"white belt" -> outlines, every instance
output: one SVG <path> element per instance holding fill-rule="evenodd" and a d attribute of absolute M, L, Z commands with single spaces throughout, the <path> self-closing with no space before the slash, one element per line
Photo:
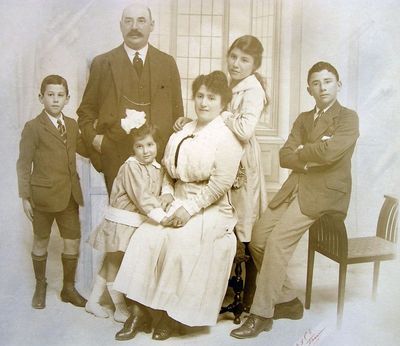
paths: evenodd
<path fill-rule="evenodd" d="M 115 222 L 127 225 L 129 226 L 138 227 L 144 222 L 147 220 L 147 216 L 145 216 L 139 213 L 116 208 L 109 206 L 108 206 L 105 213 L 105 219 Z"/>

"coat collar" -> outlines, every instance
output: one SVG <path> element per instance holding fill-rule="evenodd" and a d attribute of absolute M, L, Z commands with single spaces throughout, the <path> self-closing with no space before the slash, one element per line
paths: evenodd
<path fill-rule="evenodd" d="M 307 130 L 309 136 L 309 140 L 312 142 L 316 141 L 329 127 L 333 125 L 334 120 L 339 114 L 340 110 L 342 107 L 338 101 L 335 102 L 323 115 L 319 120 L 316 126 L 314 128 L 314 119 L 315 109 L 308 112 L 306 116 L 306 122 L 305 126 Z"/>
<path fill-rule="evenodd" d="M 260 82 L 258 80 L 255 76 L 256 75 L 252 74 L 242 80 L 232 88 L 232 93 L 236 93 L 250 89 L 256 87 L 261 86 Z"/>
<path fill-rule="evenodd" d="M 53 136 L 55 137 L 64 145 L 63 139 L 62 138 L 57 128 L 56 128 L 48 117 L 47 113 L 43 109 L 39 116 L 40 122 L 45 129 L 47 131 Z M 67 138 L 68 136 L 69 124 L 67 124 L 66 117 L 63 115 L 67 133 Z"/>
<path fill-rule="evenodd" d="M 143 166 L 145 166 L 148 164 L 141 163 L 141 162 L 137 160 L 135 156 L 131 156 L 124 162 L 136 162 Z M 158 169 L 161 169 L 161 165 L 155 160 L 153 160 L 153 162 L 149 164 L 151 165 Z"/>

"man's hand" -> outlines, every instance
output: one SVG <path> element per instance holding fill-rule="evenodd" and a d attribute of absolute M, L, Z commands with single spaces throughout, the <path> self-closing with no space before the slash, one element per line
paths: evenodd
<path fill-rule="evenodd" d="M 23 208 L 26 215 L 31 222 L 33 221 L 33 209 L 31 204 L 29 200 L 27 199 L 22 199 Z"/>
<path fill-rule="evenodd" d="M 92 144 L 95 150 L 99 153 L 101 153 L 101 146 L 104 136 L 104 135 L 99 134 L 94 137 Z"/>
<path fill-rule="evenodd" d="M 179 117 L 176 121 L 173 127 L 173 130 L 176 132 L 181 131 L 185 124 L 186 124 L 192 121 L 190 118 L 184 117 Z"/>
<path fill-rule="evenodd" d="M 161 206 L 164 211 L 167 212 L 170 208 L 171 204 L 174 200 L 174 197 L 169 193 L 165 194 L 164 194 L 159 197 L 161 202 Z"/>

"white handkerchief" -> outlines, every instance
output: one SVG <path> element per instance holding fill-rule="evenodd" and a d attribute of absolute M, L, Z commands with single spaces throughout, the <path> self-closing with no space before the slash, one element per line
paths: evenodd
<path fill-rule="evenodd" d="M 124 131 L 128 134 L 129 134 L 132 129 L 135 128 L 140 128 L 146 121 L 146 116 L 145 112 L 141 111 L 141 112 L 131 109 L 127 109 L 126 112 L 126 117 L 121 119 L 121 126 Z"/>

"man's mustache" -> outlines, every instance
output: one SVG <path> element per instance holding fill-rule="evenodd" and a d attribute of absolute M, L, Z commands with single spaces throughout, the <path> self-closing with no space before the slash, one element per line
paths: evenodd
<path fill-rule="evenodd" d="M 142 33 L 137 30 L 131 30 L 128 34 L 128 36 L 141 36 L 139 37 L 143 36 Z"/>

